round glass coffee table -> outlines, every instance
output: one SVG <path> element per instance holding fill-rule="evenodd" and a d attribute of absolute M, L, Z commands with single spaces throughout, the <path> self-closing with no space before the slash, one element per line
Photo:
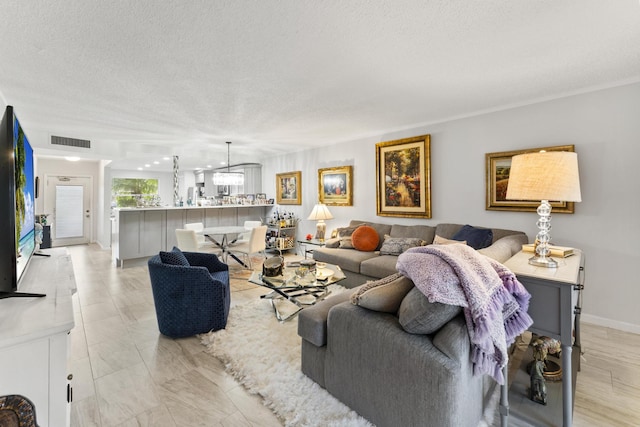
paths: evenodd
<path fill-rule="evenodd" d="M 299 268 L 299 263 L 285 263 L 282 275 L 271 277 L 264 277 L 262 272 L 254 271 L 248 281 L 272 290 L 268 294 L 262 295 L 261 298 L 270 300 L 276 318 L 280 321 L 285 321 L 294 317 L 301 310 L 307 306 L 311 306 L 324 299 L 330 294 L 329 285 L 337 283 L 346 277 L 338 265 L 327 264 L 320 268 L 316 265 L 316 269 L 305 274 Z M 295 311 L 284 315 L 277 306 L 280 301 L 288 301 L 298 307 Z"/>

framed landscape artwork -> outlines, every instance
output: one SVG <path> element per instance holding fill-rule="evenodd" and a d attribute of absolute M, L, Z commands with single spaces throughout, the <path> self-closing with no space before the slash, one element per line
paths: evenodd
<path fill-rule="evenodd" d="M 301 171 L 296 171 L 294 172 L 280 173 L 276 175 L 276 202 L 279 204 L 301 205 Z"/>
<path fill-rule="evenodd" d="M 376 170 L 377 174 L 376 189 L 377 215 L 384 216 L 431 218 L 430 171 L 430 134 L 376 144 Z"/>
<path fill-rule="evenodd" d="M 512 151 L 489 153 L 485 154 L 486 168 L 486 210 L 520 211 L 527 212 L 536 212 L 537 207 L 540 205 L 540 200 L 534 201 L 506 200 L 506 195 L 511 165 L 511 160 L 513 156 L 520 154 L 543 151 L 574 151 L 574 145 L 557 146 Z M 564 202 L 550 201 L 553 213 L 574 213 L 574 202 Z"/>
<path fill-rule="evenodd" d="M 318 169 L 318 196 L 319 202 L 327 205 L 340 206 L 353 206 L 353 201 L 352 166 L 346 166 Z"/>

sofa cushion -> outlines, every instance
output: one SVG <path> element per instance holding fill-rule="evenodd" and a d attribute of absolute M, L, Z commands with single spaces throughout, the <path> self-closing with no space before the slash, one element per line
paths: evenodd
<path fill-rule="evenodd" d="M 478 250 L 478 252 L 496 260 L 499 262 L 503 263 L 509 259 L 522 249 L 522 244 L 526 244 L 528 240 L 527 236 L 523 233 L 506 236 L 496 241 L 491 245 L 489 247 Z"/>
<path fill-rule="evenodd" d="M 351 295 L 351 303 L 371 310 L 396 314 L 402 301 L 407 294 L 414 286 L 411 280 L 399 273 L 396 273 L 375 281 L 368 282 L 358 288 L 358 290 Z"/>
<path fill-rule="evenodd" d="M 374 252 L 364 252 L 351 249 L 337 248 L 333 249 L 319 247 L 321 248 L 314 249 L 313 256 L 314 260 L 324 262 L 331 264 L 338 265 L 344 270 L 353 272 L 360 273 L 360 267 L 362 262 L 371 258 L 376 258 L 379 256 Z"/>
<path fill-rule="evenodd" d="M 388 235 L 385 235 L 384 241 L 380 250 L 380 255 L 399 255 L 404 252 L 408 249 L 413 247 L 422 246 L 426 244 L 427 242 L 419 238 L 409 237 L 392 237 Z"/>
<path fill-rule="evenodd" d="M 466 241 L 468 245 L 477 250 L 490 246 L 493 241 L 493 232 L 491 229 L 481 228 L 477 228 L 470 225 L 464 225 L 452 238 L 453 240 Z"/>
<path fill-rule="evenodd" d="M 437 331 L 448 322 L 455 317 L 461 312 L 462 308 L 458 306 L 433 302 L 429 302 L 428 298 L 417 288 L 413 287 L 402 301 L 398 314 L 400 324 L 406 332 L 413 334 L 431 334 Z"/>
<path fill-rule="evenodd" d="M 187 259 L 180 249 L 174 246 L 171 252 L 161 251 L 159 252 L 159 256 L 162 262 L 162 263 L 171 265 L 188 266 L 190 265 Z"/>
<path fill-rule="evenodd" d="M 454 240 L 445 238 L 438 235 L 436 235 L 433 241 L 433 244 L 439 245 L 446 244 L 457 244 L 461 243 L 463 244 L 467 244 L 467 242 L 465 241 Z"/>
<path fill-rule="evenodd" d="M 394 255 L 380 255 L 362 261 L 360 265 L 360 273 L 369 277 L 382 278 L 397 272 L 396 266 L 398 257 Z"/>
<path fill-rule="evenodd" d="M 336 305 L 350 300 L 351 291 L 347 291 L 336 295 L 333 295 L 326 299 L 306 309 L 301 311 L 298 317 L 298 335 L 319 348 L 327 344 L 327 320 L 329 311 Z"/>
<path fill-rule="evenodd" d="M 431 226 L 421 225 L 411 225 L 409 226 L 405 225 L 393 224 L 390 233 L 387 233 L 392 237 L 408 237 L 419 238 L 429 243 L 433 242 L 436 228 Z"/>
<path fill-rule="evenodd" d="M 376 230 L 372 227 L 368 225 L 362 225 L 357 228 L 353 233 L 351 237 L 353 246 L 356 250 L 368 252 L 374 251 L 377 247 L 379 242 L 379 237 Z"/>

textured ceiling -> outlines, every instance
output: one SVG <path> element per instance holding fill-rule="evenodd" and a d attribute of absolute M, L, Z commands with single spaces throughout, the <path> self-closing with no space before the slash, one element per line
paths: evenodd
<path fill-rule="evenodd" d="M 254 161 L 282 152 L 324 145 L 571 94 L 640 80 L 640 3 L 636 0 L 534 0 L 526 1 L 412 0 L 159 1 L 0 1 L 0 94 L 6 103 L 14 106 L 25 130 L 40 153 L 48 153 L 50 134 L 92 140 L 91 157 L 111 159 L 121 167 L 130 167 L 163 155 L 179 155 L 183 168 L 219 164 L 227 155 L 226 141 L 232 141 L 231 163 Z"/>

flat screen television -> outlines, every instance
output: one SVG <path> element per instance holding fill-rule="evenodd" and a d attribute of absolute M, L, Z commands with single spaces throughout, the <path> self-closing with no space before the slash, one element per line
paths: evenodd
<path fill-rule="evenodd" d="M 36 249 L 35 232 L 35 182 L 33 150 L 24 131 L 16 117 L 12 106 L 7 106 L 0 127 L 0 227 L 2 239 L 7 243 L 0 245 L 0 298 L 19 296 L 35 297 L 45 295 L 17 292 L 19 284 Z"/>

